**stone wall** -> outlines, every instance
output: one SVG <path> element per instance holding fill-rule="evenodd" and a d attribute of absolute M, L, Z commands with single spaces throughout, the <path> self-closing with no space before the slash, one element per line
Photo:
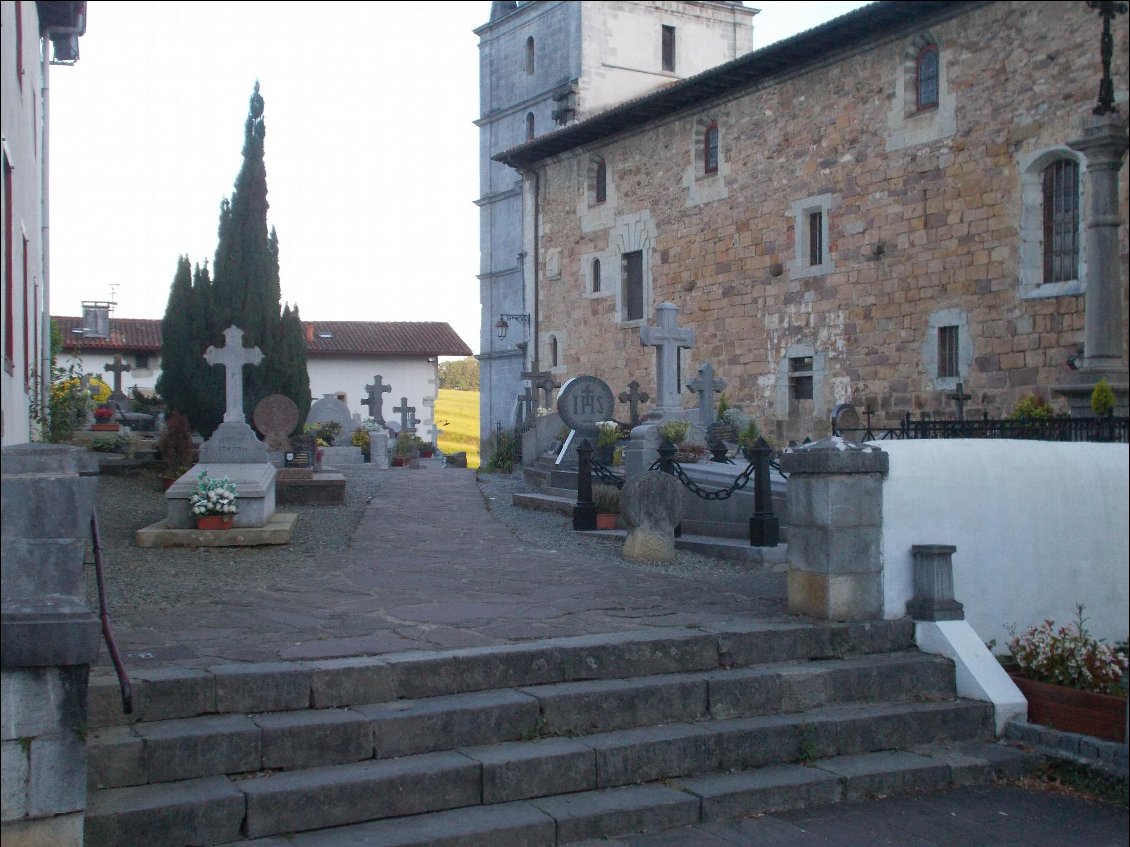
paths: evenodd
<path fill-rule="evenodd" d="M 1065 152 L 1093 105 L 1098 85 L 1100 19 L 1082 3 L 998 3 L 975 6 L 926 30 L 900 33 L 832 62 L 559 156 L 539 167 L 539 338 L 555 336 L 566 375 L 593 374 L 618 387 L 635 377 L 649 391 L 654 383 L 654 352 L 639 345 L 639 322 L 623 319 L 620 256 L 629 249 L 644 251 L 646 317 L 665 299 L 680 305 L 682 324 L 695 328 L 697 344 L 683 359 L 684 377 L 707 361 L 728 384 L 727 397 L 758 417 L 764 429 L 779 439 L 823 436 L 831 409 L 840 402 L 874 406 L 877 422 L 893 423 L 904 411 L 954 417 L 955 406 L 946 396 L 963 381 L 969 415 L 1005 416 L 1020 397 L 1037 392 L 1050 400 L 1083 340 L 1084 316 L 1080 283 L 1048 288 L 1031 278 L 1032 220 L 1024 205 L 1032 174 L 1050 151 Z M 924 42 L 938 45 L 942 69 L 939 109 L 917 114 L 913 97 L 913 57 Z M 1116 92 L 1125 115 L 1129 18 L 1114 20 Z M 958 327 L 958 374 L 937 376 L 938 334 L 941 326 Z M 586 194 L 589 159 L 598 154 L 607 162 L 609 186 L 605 208 L 596 209 Z M 711 121 L 720 127 L 718 174 L 703 175 L 697 138 Z M 1123 329 L 1127 310 L 1127 171 L 1123 166 L 1120 186 Z M 824 254 L 814 267 L 805 255 L 812 212 L 823 213 Z M 789 368 L 809 365 L 814 399 L 793 398 Z M 601 259 L 601 292 L 593 294 L 590 276 L 593 258 Z M 555 280 L 544 273 L 549 256 L 562 270 Z"/>

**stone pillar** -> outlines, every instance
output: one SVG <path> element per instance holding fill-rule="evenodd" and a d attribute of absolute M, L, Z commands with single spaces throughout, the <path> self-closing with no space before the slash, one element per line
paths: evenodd
<path fill-rule="evenodd" d="M 834 437 L 784 451 L 780 467 L 788 474 L 789 541 L 788 602 L 790 612 L 823 619 L 849 621 L 882 619 L 883 612 L 883 573 L 881 551 L 883 477 L 889 472 L 889 455 L 880 449 Z"/>
<path fill-rule="evenodd" d="M 907 614 L 916 621 L 939 621 L 964 620 L 963 605 L 954 599 L 952 555 L 957 549 L 952 545 L 912 545 L 914 597 L 907 603 Z"/>
<path fill-rule="evenodd" d="M 1117 415 L 1126 415 L 1128 408 L 1128 371 L 1123 359 L 1122 294 L 1123 283 L 1119 244 L 1120 214 L 1119 174 L 1126 151 L 1130 146 L 1125 119 L 1116 114 L 1088 115 L 1084 121 L 1082 137 L 1068 145 L 1082 153 L 1086 159 L 1088 208 L 1086 220 L 1085 244 L 1087 264 L 1085 303 L 1085 337 L 1083 362 L 1073 381 L 1058 390 L 1069 400 L 1072 416 L 1091 416 L 1090 395 L 1095 384 L 1105 377 L 1115 392 Z"/>
<path fill-rule="evenodd" d="M 369 430 L 370 438 L 370 462 L 375 469 L 389 469 L 389 464 L 388 433 L 383 429 L 373 430 Z"/>
<path fill-rule="evenodd" d="M 89 667 L 98 654 L 100 631 L 98 619 L 84 604 L 83 557 L 90 531 L 98 464 L 93 455 L 72 447 L 38 444 L 3 447 L 2 516 L 2 613 L 0 617 L 0 687 L 2 691 L 2 839 L 5 847 L 24 845 L 82 845 L 86 791 L 86 751 L 82 735 L 87 719 L 87 683 Z"/>

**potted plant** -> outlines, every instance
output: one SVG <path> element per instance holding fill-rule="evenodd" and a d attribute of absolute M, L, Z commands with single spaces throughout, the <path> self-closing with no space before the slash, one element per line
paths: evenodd
<path fill-rule="evenodd" d="M 597 530 L 610 530 L 617 529 L 619 524 L 620 502 L 620 489 L 611 485 L 599 484 L 592 487 L 592 500 L 596 510 Z"/>
<path fill-rule="evenodd" d="M 371 437 L 368 430 L 362 428 L 355 431 L 351 438 L 352 445 L 361 449 L 364 461 L 368 463 L 371 459 L 370 448 L 371 450 Z"/>
<path fill-rule="evenodd" d="M 166 490 L 190 468 L 193 463 L 195 448 L 192 441 L 189 424 L 185 415 L 177 410 L 168 415 L 164 431 L 158 441 L 157 448 L 165 466 L 160 475 Z"/>
<path fill-rule="evenodd" d="M 1086 630 L 1083 604 L 1076 606 L 1076 620 L 1070 625 L 1057 627 L 1050 619 L 1019 634 L 1012 627 L 1009 645 L 1011 660 L 1005 662 L 1006 668 L 1028 701 L 1030 722 L 1051 726 L 1057 729 L 1118 741 L 1125 740 L 1126 693 L 1121 683 L 1128 666 L 1126 654 L 1096 639 Z"/>
<path fill-rule="evenodd" d="M 94 408 L 93 413 L 95 423 L 91 428 L 96 431 L 119 431 L 120 425 L 113 420 L 115 413 L 113 409 L 107 405 L 99 405 Z"/>
<path fill-rule="evenodd" d="M 614 421 L 602 421 L 597 423 L 597 430 L 596 443 L 593 455 L 593 461 L 605 466 L 611 466 L 613 462 L 613 456 L 614 450 L 620 439 L 621 434 L 620 425 Z"/>
<path fill-rule="evenodd" d="M 401 432 L 397 437 L 394 445 L 391 463 L 395 467 L 408 466 L 413 458 L 418 458 L 419 451 L 415 441 L 415 437 L 411 433 L 405 432 Z"/>
<path fill-rule="evenodd" d="M 236 502 L 238 495 L 235 483 L 227 477 L 217 479 L 209 477 L 207 470 L 202 470 L 199 475 L 196 489 L 189 499 L 190 508 L 198 529 L 229 529 L 238 510 Z"/>

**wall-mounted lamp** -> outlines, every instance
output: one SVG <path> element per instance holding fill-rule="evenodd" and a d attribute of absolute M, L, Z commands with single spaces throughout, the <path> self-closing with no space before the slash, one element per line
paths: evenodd
<path fill-rule="evenodd" d="M 517 314 L 503 313 L 495 324 L 496 333 L 499 340 L 505 339 L 509 328 L 508 320 L 516 321 L 526 325 L 530 324 L 530 316 L 528 313 L 524 314 Z"/>

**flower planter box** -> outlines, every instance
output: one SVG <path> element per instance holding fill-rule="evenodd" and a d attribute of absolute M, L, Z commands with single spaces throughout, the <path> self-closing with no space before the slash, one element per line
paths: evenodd
<path fill-rule="evenodd" d="M 196 528 L 202 530 L 226 530 L 232 528 L 234 517 L 230 515 L 207 515 L 196 518 Z"/>
<path fill-rule="evenodd" d="M 1127 701 L 1118 697 L 1029 680 L 1010 672 L 1011 677 L 1028 701 L 1028 722 L 1048 726 L 1059 730 L 1083 734 L 1098 738 L 1122 742 L 1125 738 Z"/>
<path fill-rule="evenodd" d="M 603 513 L 596 514 L 596 528 L 599 530 L 613 530 L 618 529 L 619 520 L 619 516 L 615 514 Z"/>
<path fill-rule="evenodd" d="M 100 423 L 95 423 L 90 426 L 91 431 L 110 432 L 115 432 L 120 431 L 120 424 L 116 422 Z"/>

